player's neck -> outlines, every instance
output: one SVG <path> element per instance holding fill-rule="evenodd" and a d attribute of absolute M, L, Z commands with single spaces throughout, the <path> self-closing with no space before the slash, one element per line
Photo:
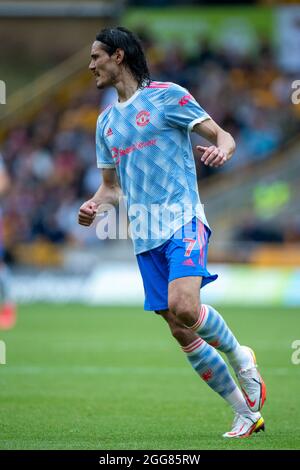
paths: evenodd
<path fill-rule="evenodd" d="M 137 90 L 139 87 L 137 81 L 133 78 L 129 77 L 131 78 L 126 77 L 126 79 L 121 80 L 117 83 L 115 85 L 118 95 L 118 101 L 120 102 L 124 102 L 130 99 L 134 94 Z"/>

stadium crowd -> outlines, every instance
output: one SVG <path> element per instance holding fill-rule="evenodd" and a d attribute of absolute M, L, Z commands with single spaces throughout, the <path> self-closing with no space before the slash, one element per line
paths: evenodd
<path fill-rule="evenodd" d="M 91 196 L 98 187 L 101 177 L 95 163 L 95 122 L 100 109 L 115 98 L 113 92 L 98 92 L 92 79 L 90 85 L 85 87 L 65 104 L 58 99 L 51 99 L 33 119 L 10 130 L 4 142 L 0 142 L 0 148 L 13 182 L 10 192 L 3 202 L 5 236 L 7 245 L 12 248 L 15 244 L 43 239 L 56 243 L 66 242 L 93 243 L 96 239 L 93 230 L 85 230 L 77 224 L 77 211 L 82 202 Z M 290 99 L 290 85 L 293 78 L 278 68 L 270 44 L 263 39 L 255 54 L 240 55 L 225 48 L 215 50 L 207 39 L 200 38 L 198 52 L 190 56 L 176 42 L 166 48 L 155 43 L 150 36 L 144 34 L 143 38 L 153 78 L 157 80 L 177 82 L 187 88 L 218 123 L 233 134 L 237 143 L 236 155 L 231 164 L 221 171 L 233 172 L 243 165 L 266 159 L 299 131 L 300 125 L 299 107 L 293 106 Z M 215 171 L 200 164 L 200 159 L 196 158 L 199 181 L 209 177 Z M 198 136 L 192 136 L 193 143 L 198 142 Z"/>

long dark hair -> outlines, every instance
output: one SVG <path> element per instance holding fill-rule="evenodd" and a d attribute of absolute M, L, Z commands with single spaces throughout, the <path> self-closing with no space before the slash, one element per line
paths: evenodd
<path fill-rule="evenodd" d="M 124 27 L 118 27 L 114 28 L 106 28 L 101 30 L 96 36 L 96 40 L 103 44 L 103 48 L 110 56 L 119 48 L 124 50 L 124 57 L 123 62 L 125 66 L 129 68 L 132 74 L 137 81 L 140 87 L 143 86 L 149 85 L 150 81 L 150 74 L 145 56 L 142 45 L 139 39 L 135 34 Z"/>

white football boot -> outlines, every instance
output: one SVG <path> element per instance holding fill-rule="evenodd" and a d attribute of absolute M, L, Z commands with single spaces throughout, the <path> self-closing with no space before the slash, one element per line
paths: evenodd
<path fill-rule="evenodd" d="M 265 426 L 263 417 L 258 413 L 253 413 L 248 416 L 241 415 L 236 412 L 233 422 L 232 428 L 230 432 L 223 434 L 223 437 L 228 438 L 244 438 L 249 437 L 251 434 L 260 432 L 265 430 Z"/>
<path fill-rule="evenodd" d="M 245 398 L 247 404 L 249 408 L 252 412 L 260 411 L 266 399 L 266 387 L 264 382 L 258 370 L 255 355 L 252 349 L 246 346 L 241 346 L 249 356 L 250 361 L 250 365 L 247 369 L 242 369 L 236 374 L 243 394 Z"/>

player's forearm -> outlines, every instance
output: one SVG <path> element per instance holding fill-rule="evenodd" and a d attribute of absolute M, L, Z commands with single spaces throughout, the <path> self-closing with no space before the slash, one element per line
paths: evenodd
<path fill-rule="evenodd" d="M 231 134 L 225 131 L 221 130 L 221 131 L 217 133 L 216 143 L 214 143 L 217 147 L 221 148 L 227 155 L 227 160 L 228 160 L 232 157 L 235 150 L 236 146 L 235 142 Z"/>
<path fill-rule="evenodd" d="M 231 134 L 222 129 L 213 119 L 207 119 L 202 122 L 196 125 L 193 130 L 194 131 L 206 139 L 215 146 L 221 149 L 227 156 L 227 162 L 231 158 L 235 150 L 236 145 L 234 140 Z"/>
<path fill-rule="evenodd" d="M 209 139 L 210 142 L 225 152 L 227 156 L 227 160 L 229 160 L 232 156 L 235 150 L 236 146 L 235 142 L 233 138 L 230 133 L 227 132 L 220 128 L 218 128 L 216 133 L 211 135 Z"/>
<path fill-rule="evenodd" d="M 119 200 L 122 194 L 121 190 L 118 184 L 107 185 L 101 184 L 98 190 L 92 198 L 91 200 L 96 203 L 99 209 L 101 205 L 110 204 L 115 206 L 119 204 Z"/>

